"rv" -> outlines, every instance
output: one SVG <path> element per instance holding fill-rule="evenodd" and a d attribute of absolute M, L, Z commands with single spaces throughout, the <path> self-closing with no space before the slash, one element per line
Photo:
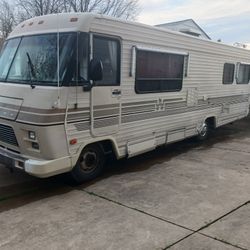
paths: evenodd
<path fill-rule="evenodd" d="M 19 24 L 5 41 L 0 58 L 0 148 L 1 162 L 13 168 L 21 169 L 31 175 L 43 178 L 63 173 L 67 173 L 78 183 L 95 178 L 103 169 L 107 154 L 112 153 L 119 159 L 125 157 L 132 157 L 154 149 L 158 146 L 182 140 L 196 135 L 201 141 L 206 138 L 210 130 L 247 116 L 249 108 L 250 51 L 164 29 L 90 13 L 65 13 L 61 14 L 36 17 Z"/>

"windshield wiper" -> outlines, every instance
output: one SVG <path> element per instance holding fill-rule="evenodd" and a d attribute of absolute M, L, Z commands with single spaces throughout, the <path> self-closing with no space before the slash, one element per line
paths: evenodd
<path fill-rule="evenodd" d="M 32 77 L 35 79 L 36 79 L 36 75 L 34 70 L 34 66 L 30 57 L 29 53 L 27 51 L 26 54 L 28 59 L 28 63 L 30 74 L 29 73 L 30 77 L 31 88 L 35 88 L 35 85 L 33 84 Z"/>

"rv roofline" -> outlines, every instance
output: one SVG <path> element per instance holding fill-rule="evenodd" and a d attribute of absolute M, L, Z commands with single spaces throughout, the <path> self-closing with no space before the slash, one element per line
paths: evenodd
<path fill-rule="evenodd" d="M 91 32 L 91 25 L 94 19 L 99 19 L 108 20 L 116 22 L 135 26 L 142 27 L 153 30 L 157 30 L 161 32 L 170 34 L 175 35 L 179 37 L 186 37 L 191 40 L 198 40 L 205 44 L 216 44 L 223 47 L 223 46 L 235 49 L 236 51 L 241 50 L 241 51 L 246 49 L 231 46 L 233 45 L 226 44 L 222 42 L 218 42 L 210 40 L 206 40 L 198 37 L 191 36 L 187 34 L 183 33 L 177 31 L 169 30 L 165 28 L 154 26 L 133 21 L 130 21 L 108 16 L 107 15 L 91 13 L 87 12 L 82 13 L 80 12 L 70 12 L 70 13 L 48 14 L 50 15 L 39 16 L 29 19 L 17 25 L 15 29 L 9 35 L 8 39 L 16 37 L 32 35 L 39 34 L 61 32 Z M 40 25 L 38 29 L 34 28 L 38 22 L 43 21 L 45 24 L 46 19 L 53 19 L 53 28 L 49 27 L 46 29 L 39 29 L 41 27 Z M 69 25 L 70 21 L 69 17 L 74 18 L 80 19 L 76 22 L 71 22 L 71 25 Z M 68 21 L 63 23 L 66 25 L 61 25 L 63 24 L 62 20 L 65 20 L 63 18 Z"/>

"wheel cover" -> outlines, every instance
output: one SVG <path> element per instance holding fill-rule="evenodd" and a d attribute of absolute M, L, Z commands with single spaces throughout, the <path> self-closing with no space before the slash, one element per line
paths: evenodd
<path fill-rule="evenodd" d="M 206 123 L 205 122 L 202 126 L 202 128 L 200 132 L 200 134 L 202 137 L 206 136 L 208 129 L 208 127 Z"/>
<path fill-rule="evenodd" d="M 81 157 L 80 158 L 79 164 L 82 171 L 86 173 L 88 173 L 92 172 L 97 168 L 99 160 L 96 152 L 92 151 L 89 150 L 89 151 L 83 153 Z"/>

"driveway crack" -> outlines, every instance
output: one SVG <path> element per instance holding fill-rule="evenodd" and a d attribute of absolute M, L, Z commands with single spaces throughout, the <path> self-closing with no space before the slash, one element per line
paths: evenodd
<path fill-rule="evenodd" d="M 210 236 L 200 232 L 201 231 L 222 219 L 227 216 L 233 213 L 242 207 L 247 205 L 250 204 L 250 200 L 238 206 L 227 213 L 214 220 L 207 224 L 201 227 L 197 230 L 194 230 L 187 227 L 155 215 L 149 213 L 137 208 L 123 204 L 123 203 L 119 202 L 93 192 L 88 191 L 82 188 L 77 189 L 86 193 L 92 196 L 94 196 L 113 203 L 115 204 L 123 207 L 143 214 L 159 220 L 187 230 L 191 232 L 191 233 L 182 238 L 175 242 L 170 245 L 169 245 L 162 249 L 164 250 L 168 249 L 178 244 L 179 243 L 195 234 L 199 234 L 205 237 L 218 241 L 227 245 L 229 245 L 238 249 L 245 250 L 249 250 L 239 246 L 218 238 Z"/>
<path fill-rule="evenodd" d="M 194 232 L 196 231 L 189 228 L 176 223 L 170 221 L 161 217 L 151 214 L 140 209 L 123 204 L 119 202 L 106 197 L 95 193 L 94 192 L 90 192 L 84 189 L 77 189 L 84 192 L 88 194 L 105 200 L 111 202 L 115 204 L 135 211 L 151 217 L 157 219 L 161 221 L 166 222 L 173 225 L 192 232 Z"/>

